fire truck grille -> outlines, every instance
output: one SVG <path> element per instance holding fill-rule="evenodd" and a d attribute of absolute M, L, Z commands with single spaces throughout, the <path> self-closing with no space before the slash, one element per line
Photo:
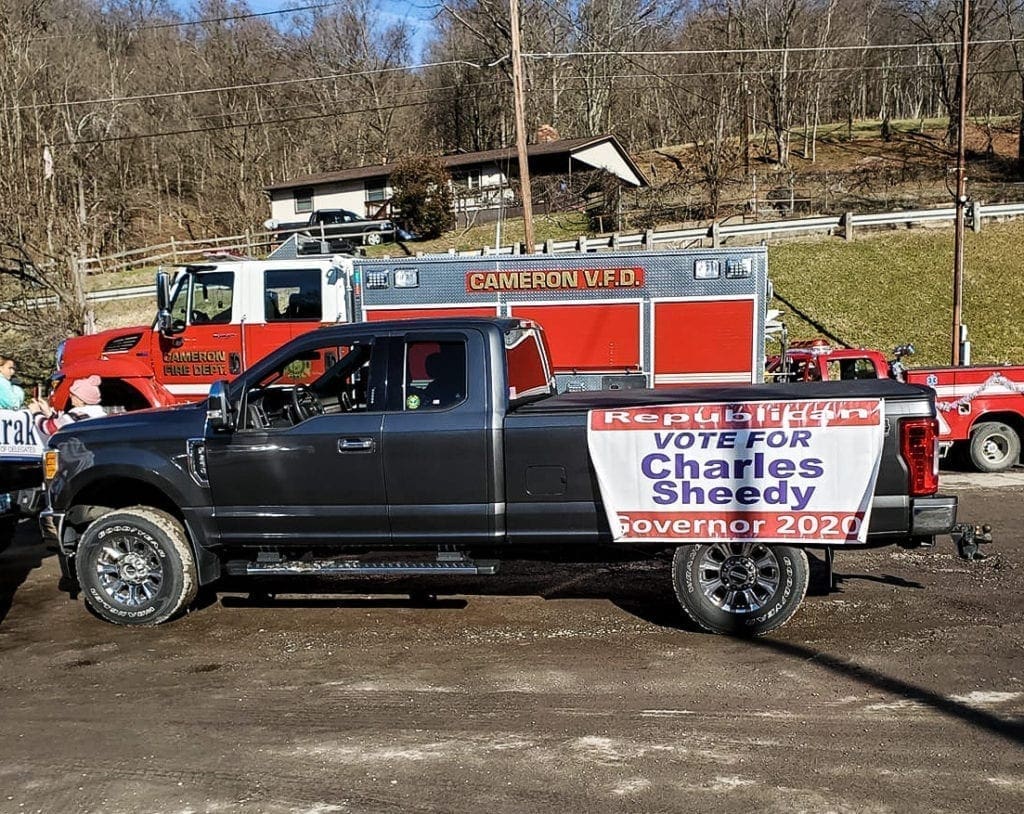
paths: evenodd
<path fill-rule="evenodd" d="M 126 336 L 118 337 L 109 341 L 104 347 L 103 353 L 115 353 L 128 351 L 136 346 L 139 342 L 141 338 L 141 334 L 135 334 Z"/>

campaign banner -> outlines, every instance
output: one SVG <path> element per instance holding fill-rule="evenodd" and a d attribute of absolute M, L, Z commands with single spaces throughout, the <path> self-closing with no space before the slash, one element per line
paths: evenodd
<path fill-rule="evenodd" d="M 786 543 L 852 544 L 865 541 L 884 438 L 884 402 L 879 399 L 831 399 L 683 404 L 592 410 L 588 417 L 588 444 L 610 526 L 617 542 L 752 541 Z"/>
<path fill-rule="evenodd" d="M 27 410 L 8 410 L 0 409 L 0 462 L 4 459 L 16 459 L 20 460 L 33 458 L 40 459 L 43 453 L 43 441 L 36 429 L 33 415 Z"/>

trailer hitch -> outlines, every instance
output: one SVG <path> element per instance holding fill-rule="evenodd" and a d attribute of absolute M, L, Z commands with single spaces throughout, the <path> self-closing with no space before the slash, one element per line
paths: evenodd
<path fill-rule="evenodd" d="M 991 526 L 987 523 L 979 526 L 967 523 L 961 523 L 954 525 L 950 533 L 959 555 L 963 559 L 970 561 L 985 559 L 986 555 L 980 551 L 980 545 L 992 542 Z"/>

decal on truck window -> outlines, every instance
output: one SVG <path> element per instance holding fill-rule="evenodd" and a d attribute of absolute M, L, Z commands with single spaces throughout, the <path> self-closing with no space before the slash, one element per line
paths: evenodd
<path fill-rule="evenodd" d="M 617 541 L 711 541 L 845 544 L 866 541 L 872 496 L 881 457 L 884 428 L 884 404 L 880 399 L 819 401 L 807 400 L 667 405 L 590 411 L 588 419 L 588 442 L 610 526 Z"/>
<path fill-rule="evenodd" d="M 405 383 L 405 410 L 445 409 L 463 402 L 466 397 L 466 354 L 465 343 L 461 341 L 411 341 L 406 344 Z"/>

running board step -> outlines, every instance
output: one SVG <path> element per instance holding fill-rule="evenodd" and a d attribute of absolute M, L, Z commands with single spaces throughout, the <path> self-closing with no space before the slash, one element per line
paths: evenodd
<path fill-rule="evenodd" d="M 237 576 L 362 575 L 494 575 L 498 572 L 499 560 L 464 560 L 449 562 L 370 562 L 327 560 L 305 561 L 252 562 L 244 561 L 229 561 L 226 566 L 227 573 Z"/>

